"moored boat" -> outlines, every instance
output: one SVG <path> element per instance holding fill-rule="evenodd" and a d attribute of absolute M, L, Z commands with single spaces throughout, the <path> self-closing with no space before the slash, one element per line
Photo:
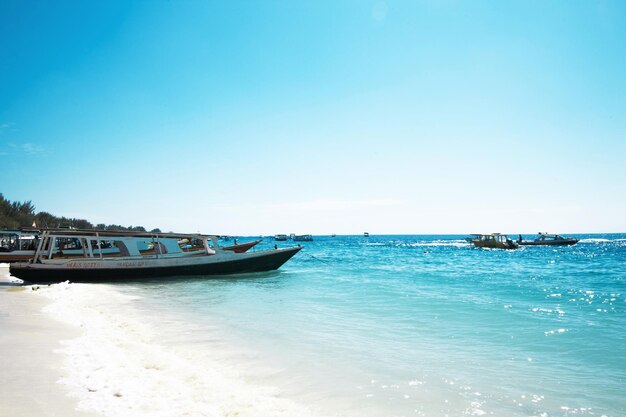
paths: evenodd
<path fill-rule="evenodd" d="M 519 245 L 528 246 L 567 246 L 574 245 L 579 242 L 579 239 L 573 238 L 564 237 L 557 234 L 549 234 L 540 232 L 537 238 L 531 241 L 526 241 L 520 238 L 518 241 Z"/>
<path fill-rule="evenodd" d="M 511 239 L 506 235 L 498 233 L 493 233 L 491 234 L 472 234 L 469 240 L 475 247 L 482 248 L 507 249 L 517 249 L 519 245 Z"/>
<path fill-rule="evenodd" d="M 0 263 L 27 262 L 33 259 L 41 231 L 38 229 L 25 229 L 21 230 L 6 230 L 0 231 Z M 74 238 L 61 241 L 57 241 L 55 245 L 55 251 L 65 255 L 81 255 L 84 250 L 79 239 Z M 222 249 L 238 253 L 242 253 L 247 251 L 262 241 L 261 239 L 239 244 L 238 245 L 235 238 L 235 244 L 230 246 L 223 246 Z M 109 256 L 119 254 L 119 249 L 111 245 L 111 243 L 104 240 L 100 242 L 100 250 L 103 256 Z M 184 239 L 178 242 L 182 249 L 186 252 L 199 249 L 199 247 L 195 247 L 190 243 L 189 239 Z M 154 253 L 154 249 L 149 242 L 140 249 L 141 254 L 147 254 Z M 195 242 L 197 245 L 202 243 Z"/>
<path fill-rule="evenodd" d="M 219 247 L 217 236 L 164 233 L 108 232 L 56 230 L 44 230 L 41 236 L 32 262 L 11 264 L 10 271 L 12 275 L 25 281 L 39 283 L 68 281 L 79 282 L 118 281 L 128 278 L 165 277 L 197 275 L 221 275 L 276 270 L 302 249 L 301 246 L 252 252 L 237 252 Z M 54 249 L 67 240 L 78 240 L 82 248 L 81 254 L 68 254 Z M 178 242 L 183 239 L 202 242 L 202 248 L 185 251 Z M 119 251 L 114 254 L 105 255 L 101 247 L 101 241 L 110 242 Z"/>
<path fill-rule="evenodd" d="M 25 230 L 4 230 L 0 231 L 0 263 L 24 262 L 30 260 L 34 255 L 39 234 L 40 231 L 23 229 Z"/>
<path fill-rule="evenodd" d="M 246 252 L 250 249 L 255 246 L 262 241 L 262 239 L 258 239 L 253 241 L 240 244 L 237 244 L 235 239 L 235 244 L 230 246 L 226 246 L 222 248 L 226 250 L 232 251 L 236 253 L 241 253 Z"/>

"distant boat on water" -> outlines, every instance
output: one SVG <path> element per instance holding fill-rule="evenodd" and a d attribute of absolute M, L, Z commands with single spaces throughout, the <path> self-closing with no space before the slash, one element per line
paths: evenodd
<path fill-rule="evenodd" d="M 367 232 L 364 232 L 364 237 L 368 237 L 371 235 Z"/>
<path fill-rule="evenodd" d="M 295 241 L 313 241 L 313 236 L 309 234 L 305 234 L 307 235 L 292 235 L 292 240 Z"/>
<path fill-rule="evenodd" d="M 493 233 L 491 234 L 472 234 L 469 240 L 475 247 L 482 248 L 507 249 L 516 249 L 520 246 L 506 235 L 498 233 Z"/>
<path fill-rule="evenodd" d="M 579 239 L 573 238 L 564 237 L 557 234 L 549 234 L 540 232 L 537 238 L 531 241 L 524 241 L 520 234 L 520 238 L 518 241 L 519 245 L 528 246 L 567 246 L 574 245 L 579 242 Z"/>
<path fill-rule="evenodd" d="M 285 234 L 277 234 L 274 236 L 274 240 L 277 241 L 286 241 L 288 240 L 288 236 Z"/>

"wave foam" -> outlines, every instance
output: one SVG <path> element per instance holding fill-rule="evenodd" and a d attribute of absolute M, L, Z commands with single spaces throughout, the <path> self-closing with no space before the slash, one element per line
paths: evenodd
<path fill-rule="evenodd" d="M 413 242 L 411 243 L 394 241 L 385 243 L 383 242 L 376 242 L 366 243 L 365 246 L 396 247 L 462 247 L 468 247 L 468 242 L 464 240 L 437 240 L 435 241 L 429 241 Z"/>
<path fill-rule="evenodd" d="M 432 247 L 468 247 L 469 243 L 465 241 L 434 241 L 430 242 L 420 242 L 407 244 L 404 246 L 417 247 L 425 246 Z"/>
<path fill-rule="evenodd" d="M 71 388 L 71 394 L 77 398 L 81 409 L 98 412 L 110 417 L 137 416 L 164 417 L 173 415 L 254 417 L 262 415 L 291 417 L 296 416 L 313 417 L 311 410 L 288 399 L 280 398 L 277 388 L 253 386 L 242 379 L 235 369 L 228 368 L 206 354 L 197 358 L 177 352 L 176 347 L 168 348 L 158 343 L 158 333 L 142 321 L 130 304 L 133 298 L 121 294 L 111 287 L 64 283 L 42 288 L 34 294 L 41 294 L 53 301 L 43 310 L 57 319 L 82 328 L 83 336 L 64 342 L 61 351 L 65 356 L 65 364 L 68 375 L 60 381 Z"/>

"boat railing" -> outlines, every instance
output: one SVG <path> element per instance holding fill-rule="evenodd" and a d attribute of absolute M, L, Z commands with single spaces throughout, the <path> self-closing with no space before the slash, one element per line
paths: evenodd
<path fill-rule="evenodd" d="M 118 257 L 144 259 L 148 257 L 161 258 L 195 256 L 203 254 L 212 255 L 222 250 L 218 242 L 218 238 L 212 235 L 167 233 L 97 231 L 90 230 L 85 231 L 62 229 L 47 229 L 42 232 L 32 262 L 40 262 L 45 259 L 62 258 L 102 258 Z M 202 247 L 194 251 L 184 251 L 178 243 L 181 238 L 193 239 L 202 242 Z M 64 252 L 64 246 L 67 240 L 72 240 L 73 248 Z M 103 247 L 105 242 L 109 242 L 107 246 L 117 248 L 118 250 L 105 252 Z"/>

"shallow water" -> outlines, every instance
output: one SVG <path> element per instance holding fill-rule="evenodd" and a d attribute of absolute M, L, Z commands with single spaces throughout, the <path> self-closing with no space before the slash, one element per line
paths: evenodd
<path fill-rule="evenodd" d="M 315 415 L 350 416 L 457 416 L 468 415 L 521 416 L 626 416 L 626 246 L 626 235 L 589 235 L 572 247 L 524 247 L 515 251 L 473 249 L 459 236 L 424 236 L 318 237 L 277 272 L 240 276 L 233 278 L 149 282 L 99 287 L 129 296 L 124 303 L 101 303 L 101 310 L 131 318 L 147 328 L 143 341 L 160 352 L 197 365 L 197 370 L 215 369 L 244 384 L 236 390 L 257 387 L 264 396 L 244 400 L 252 415 L 303 415 L 305 410 Z M 168 374 L 169 383 L 188 389 L 199 376 L 192 374 Z M 267 402 L 267 397 L 289 401 L 289 406 Z M 184 401 L 208 401 L 193 395 L 179 404 L 184 411 Z M 121 332 L 136 325 L 120 322 Z M 210 383 L 219 388 L 219 375 Z M 225 399 L 223 410 L 232 408 Z"/>

